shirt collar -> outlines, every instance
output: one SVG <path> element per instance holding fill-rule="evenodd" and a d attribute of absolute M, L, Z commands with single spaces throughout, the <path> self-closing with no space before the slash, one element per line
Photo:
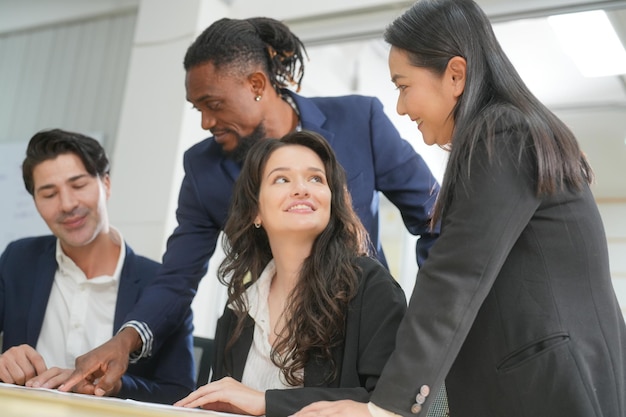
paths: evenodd
<path fill-rule="evenodd" d="M 296 127 L 296 131 L 298 131 L 298 132 L 302 130 L 301 118 L 300 117 L 300 112 L 292 96 L 287 93 L 283 93 L 282 95 L 281 93 L 281 98 L 285 101 L 292 107 L 296 114 L 298 118 L 298 123 Z"/>
<path fill-rule="evenodd" d="M 267 301 L 269 294 L 270 286 L 276 271 L 275 263 L 273 258 L 267 265 L 257 280 L 247 288 L 242 297 L 248 314 L 253 318 L 258 317 L 261 307 L 264 306 L 267 308 Z M 233 303 L 229 304 L 229 308 L 234 309 Z"/>
<path fill-rule="evenodd" d="M 59 272 L 74 277 L 81 277 L 81 281 L 87 279 L 84 274 L 71 258 L 64 253 L 59 239 L 57 237 L 55 257 L 57 262 Z M 119 281 L 119 280 L 125 259 L 126 251 L 126 247 L 125 242 L 120 232 L 114 227 L 110 226 L 110 231 L 111 237 L 116 243 L 120 245 L 120 252 L 114 273 L 112 276 L 107 276 L 95 277 L 89 280 L 95 282 L 101 281 L 103 277 L 107 282 L 111 280 L 115 281 Z"/>

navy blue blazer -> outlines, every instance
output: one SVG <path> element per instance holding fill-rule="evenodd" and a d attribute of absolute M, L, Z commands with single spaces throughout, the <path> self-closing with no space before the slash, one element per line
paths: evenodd
<path fill-rule="evenodd" d="M 384 112 L 381 102 L 377 98 L 360 96 L 307 98 L 285 91 L 292 95 L 299 110 L 302 128 L 320 133 L 328 140 L 347 174 L 349 188 L 355 209 L 378 250 L 378 258 L 385 264 L 379 239 L 379 203 L 378 192 L 382 192 L 400 211 L 405 224 L 412 234 L 420 236 L 417 245 L 418 264 L 422 262 L 438 234 L 429 231 L 429 217 L 439 186 L 425 162 L 400 135 Z M 206 274 L 209 260 L 214 252 L 219 234 L 226 221 L 234 183 L 240 172 L 240 165 L 225 156 L 219 144 L 211 137 L 191 147 L 184 155 L 185 176 L 181 186 L 177 211 L 178 226 L 169 238 L 163 264 L 155 285 L 151 286 L 127 318 L 144 322 L 150 327 L 155 337 L 154 343 L 157 347 L 189 308 L 201 278 Z"/>
<path fill-rule="evenodd" d="M 13 346 L 26 344 L 36 348 L 57 266 L 55 255 L 56 247 L 56 236 L 46 236 L 22 239 L 10 243 L 0 258 L 0 330 L 4 332 L 2 352 Z M 128 372 L 122 377 L 122 387 L 117 397 L 146 401 L 164 403 L 172 403 L 185 396 L 195 388 L 192 337 L 193 327 L 191 314 L 187 314 L 175 331 L 160 350 L 150 358 L 129 365 Z M 142 291 L 154 279 L 159 264 L 144 257 L 135 254 L 127 244 L 125 259 L 120 278 L 114 321 L 114 333 L 124 322 L 124 318 L 140 296 Z"/>

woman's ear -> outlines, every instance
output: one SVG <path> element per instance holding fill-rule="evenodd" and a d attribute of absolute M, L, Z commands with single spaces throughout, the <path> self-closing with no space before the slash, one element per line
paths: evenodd
<path fill-rule="evenodd" d="M 463 93 L 465 85 L 466 77 L 467 62 L 464 58 L 459 56 L 455 56 L 449 60 L 446 72 L 446 76 L 452 81 L 453 93 L 455 97 L 459 97 Z"/>

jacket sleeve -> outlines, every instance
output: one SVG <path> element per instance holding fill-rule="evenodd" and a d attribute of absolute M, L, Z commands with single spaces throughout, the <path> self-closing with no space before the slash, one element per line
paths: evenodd
<path fill-rule="evenodd" d="M 316 401 L 349 399 L 361 402 L 368 402 L 371 391 L 375 388 L 380 374 L 389 356 L 394 348 L 396 331 L 406 309 L 406 300 L 403 290 L 379 262 L 368 258 L 361 259 L 363 274 L 358 294 L 351 303 L 346 325 L 346 334 L 338 381 L 321 386 L 308 386 L 305 370 L 305 387 L 285 390 L 268 390 L 265 395 L 267 417 L 289 416 L 308 404 Z"/>
<path fill-rule="evenodd" d="M 171 335 L 159 351 L 149 359 L 143 360 L 136 364 L 131 364 L 127 372 L 122 378 L 122 387 L 117 396 L 121 398 L 128 398 L 139 401 L 144 401 L 168 404 L 172 404 L 190 393 L 195 387 L 195 376 L 193 352 L 192 317 L 189 313 L 186 319 L 176 332 Z"/>
<path fill-rule="evenodd" d="M 168 335 L 176 329 L 189 310 L 200 281 L 207 271 L 209 261 L 215 250 L 221 226 L 208 213 L 202 203 L 203 199 L 197 181 L 199 176 L 195 171 L 188 151 L 184 159 L 185 174 L 180 191 L 177 212 L 178 225 L 168 241 L 162 264 L 154 282 L 144 290 L 143 294 L 134 308 L 127 316 L 126 321 L 135 320 L 146 323 L 152 332 L 154 338 L 153 351 L 157 351 Z"/>
<path fill-rule="evenodd" d="M 413 416 L 410 410 L 422 385 L 428 385 L 432 394 L 439 391 L 471 328 L 480 308 L 491 289 L 511 249 L 539 206 L 540 200 L 535 194 L 533 166 L 528 156 L 521 158 L 517 146 L 522 132 L 499 132 L 494 152 L 490 160 L 483 140 L 472 155 L 469 173 L 463 172 L 454 189 L 452 201 L 444 216 L 441 235 L 429 255 L 428 261 L 420 270 L 407 312 L 399 328 L 396 346 L 372 396 L 372 402 L 385 409 L 406 416 Z M 430 394 L 422 409 L 428 409 L 436 396 Z"/>
<path fill-rule="evenodd" d="M 430 225 L 430 219 L 439 188 L 439 184 L 422 157 L 414 150 L 411 144 L 401 138 L 398 131 L 384 112 L 382 104 L 377 98 L 371 100 L 370 115 L 370 123 L 372 154 L 374 158 L 374 165 L 376 181 L 376 189 L 382 192 L 399 210 L 406 227 L 410 233 L 419 237 L 416 248 L 417 265 L 422 266 L 428 255 L 429 250 L 439 234 L 439 225 L 431 232 Z"/>

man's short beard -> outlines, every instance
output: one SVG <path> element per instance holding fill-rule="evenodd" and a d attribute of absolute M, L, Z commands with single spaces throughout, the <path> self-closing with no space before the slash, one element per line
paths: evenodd
<path fill-rule="evenodd" d="M 266 134 L 265 129 L 263 123 L 260 123 L 250 135 L 244 136 L 239 138 L 237 146 L 232 151 L 226 152 L 226 156 L 230 158 L 239 163 L 242 163 L 245 159 L 250 149 L 257 141 L 265 138 Z"/>

